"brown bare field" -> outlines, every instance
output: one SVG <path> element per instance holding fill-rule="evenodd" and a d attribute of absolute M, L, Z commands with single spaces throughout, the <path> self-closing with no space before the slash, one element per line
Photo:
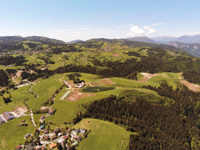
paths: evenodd
<path fill-rule="evenodd" d="M 120 55 L 118 54 L 114 54 L 113 57 L 120 57 Z"/>
<path fill-rule="evenodd" d="M 158 76 L 156 74 L 144 73 L 140 73 L 145 77 L 141 78 L 143 79 L 137 82 L 140 82 L 145 83 L 146 82 L 153 77 Z"/>
<path fill-rule="evenodd" d="M 195 92 L 199 92 L 200 90 L 200 89 L 199 85 L 196 85 L 187 81 L 181 81 L 179 82 L 186 86 L 191 90 Z"/>
<path fill-rule="evenodd" d="M 73 91 L 75 92 L 79 92 L 81 90 L 78 88 L 74 88 Z"/>
<path fill-rule="evenodd" d="M 95 96 L 95 94 L 93 93 L 89 93 L 75 92 L 71 92 L 65 99 L 65 100 L 74 102 L 87 97 Z"/>
<path fill-rule="evenodd" d="M 96 86 L 100 86 L 100 84 L 96 82 L 91 82 L 90 85 L 92 87 Z"/>
<path fill-rule="evenodd" d="M 25 107 L 21 107 L 17 106 L 17 108 L 16 106 L 13 112 L 17 115 L 22 115 L 28 111 L 29 110 Z"/>
<path fill-rule="evenodd" d="M 105 85 L 116 84 L 109 79 L 105 78 L 106 79 L 102 79 L 99 81 Z"/>

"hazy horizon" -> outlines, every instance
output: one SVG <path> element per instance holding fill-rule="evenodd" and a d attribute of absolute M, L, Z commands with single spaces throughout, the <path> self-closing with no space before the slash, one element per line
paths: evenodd
<path fill-rule="evenodd" d="M 10 36 L 17 35 L 25 37 L 28 36 L 43 36 L 57 39 L 65 41 L 70 41 L 78 39 L 85 40 L 96 38 L 118 39 L 139 36 L 155 37 L 158 36 L 174 36 L 176 37 L 184 35 L 193 35 L 200 34 L 200 27 L 199 29 L 200 22 L 197 18 L 200 13 L 200 9 L 198 7 L 200 2 L 193 0 L 189 1 L 185 0 L 178 0 L 174 1 L 170 0 L 162 2 L 158 0 L 147 1 L 143 0 L 139 1 L 135 0 L 133 1 L 129 0 L 125 1 L 116 0 L 104 1 L 106 0 L 98 1 L 97 0 L 91 1 L 87 0 L 83 1 L 79 0 L 75 1 L 52 1 L 54 0 L 42 1 L 36 0 L 32 1 L 20 0 L 21 1 L 9 0 L 6 1 L 0 0 L 0 36 Z"/>

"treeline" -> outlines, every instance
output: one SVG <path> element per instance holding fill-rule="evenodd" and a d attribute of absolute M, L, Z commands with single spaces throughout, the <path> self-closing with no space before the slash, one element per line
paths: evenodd
<path fill-rule="evenodd" d="M 10 50 L 8 51 L 12 50 L 15 50 L 24 49 L 23 44 L 21 43 L 17 44 L 0 44 L 0 51 L 5 50 Z"/>
<path fill-rule="evenodd" d="M 9 78 L 7 74 L 4 70 L 0 69 L 0 86 L 4 87 L 9 86 Z"/>
<path fill-rule="evenodd" d="M 93 63 L 94 65 L 107 68 L 108 69 L 103 69 L 98 72 L 102 75 L 109 76 L 123 77 L 131 79 L 137 79 L 137 72 L 147 72 L 151 73 L 166 72 L 183 72 L 183 74 L 184 78 L 191 82 L 196 83 L 200 83 L 200 78 L 199 76 L 200 72 L 200 68 L 197 66 L 200 66 L 200 59 L 195 59 L 192 57 L 187 57 L 184 55 L 178 55 L 175 57 L 168 54 L 168 52 L 170 51 L 157 48 L 148 48 L 147 51 L 148 56 L 141 56 L 135 52 L 131 52 L 125 53 L 131 56 L 136 56 L 141 58 L 140 62 L 133 58 L 129 59 L 124 62 L 116 61 L 115 62 L 111 61 L 100 61 L 94 58 L 93 59 Z"/>
<path fill-rule="evenodd" d="M 16 64 L 14 65 L 19 66 L 23 65 L 23 63 L 25 63 L 27 61 L 24 56 L 20 55 L 21 56 L 17 56 L 15 57 L 11 56 L 7 55 L 9 56 L 1 56 L 0 59 L 0 65 L 11 65 Z"/>
<path fill-rule="evenodd" d="M 107 120 L 116 124 L 121 125 L 127 128 L 126 129 L 139 134 L 130 136 L 129 147 L 130 150 L 135 149 L 159 149 L 193 149 L 194 146 L 200 149 L 200 145 L 196 144 L 193 139 L 200 140 L 200 128 L 199 124 L 198 115 L 200 111 L 200 105 L 198 101 L 200 94 L 190 91 L 184 87 L 175 91 L 165 83 L 159 88 L 152 87 L 150 86 L 146 88 L 157 91 L 159 95 L 165 96 L 169 98 L 172 98 L 176 101 L 168 106 L 163 106 L 162 104 L 158 104 L 152 103 L 144 98 L 140 97 L 141 98 L 127 97 L 130 99 L 129 101 L 125 100 L 120 97 L 112 96 L 90 103 L 87 108 L 85 112 L 80 112 L 74 120 L 74 124 L 78 122 L 83 118 L 95 118 L 103 120 Z"/>

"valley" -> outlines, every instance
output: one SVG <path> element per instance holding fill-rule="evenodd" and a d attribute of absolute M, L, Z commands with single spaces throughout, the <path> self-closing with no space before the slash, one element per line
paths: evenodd
<path fill-rule="evenodd" d="M 42 50 L 38 53 L 28 54 L 13 54 L 0 57 L 1 82 L 0 109 L 0 114 L 18 112 L 20 115 L 0 125 L 0 131 L 3 133 L 8 130 L 4 137 L 0 137 L 0 141 L 1 149 L 12 149 L 17 146 L 25 148 L 29 147 L 48 148 L 57 147 L 83 149 L 130 149 L 135 146 L 138 147 L 149 146 L 149 148 L 155 148 L 158 143 L 167 148 L 183 148 L 175 144 L 169 145 L 165 143 L 165 139 L 178 143 L 188 141 L 182 146 L 187 147 L 189 140 L 185 132 L 188 132 L 188 126 L 192 126 L 198 131 L 199 122 L 198 115 L 199 109 L 199 103 L 198 101 L 200 80 L 198 74 L 200 70 L 198 66 L 200 63 L 200 59 L 181 53 L 166 49 L 147 47 L 137 47 L 134 42 L 119 40 L 94 39 L 86 42 L 80 42 L 70 45 L 59 45 L 51 47 L 48 51 Z M 169 126 L 163 127 L 163 122 L 168 121 L 169 116 L 163 120 L 164 112 L 173 116 L 171 121 L 176 122 L 178 126 L 182 123 L 187 130 L 177 129 L 177 133 Z M 67 129 L 78 130 L 88 129 L 86 134 L 73 136 L 72 132 L 67 133 Z M 191 134 L 192 140 L 188 147 L 195 144 L 198 140 Z M 184 140 L 175 138 L 171 134 L 181 134 Z M 143 107 L 148 108 L 146 111 L 153 116 L 143 113 L 147 116 L 142 115 Z M 164 141 L 159 143 L 156 138 L 157 133 Z M 149 144 L 145 145 L 146 142 L 156 142 L 153 147 Z M 154 116 L 154 112 L 158 113 L 161 110 L 161 116 Z M 61 130 L 57 133 L 53 132 L 57 128 Z M 153 122 L 145 118 L 147 117 L 152 118 Z M 154 141 L 150 140 L 153 136 L 156 140 Z M 140 143 L 137 143 L 138 139 L 142 139 Z M 31 135 L 24 139 L 25 135 Z M 81 136 L 81 142 L 77 139 Z M 186 97 L 193 100 L 186 100 Z M 188 95 L 183 98 L 182 95 Z M 138 112 L 135 112 L 137 106 Z M 14 61 L 18 59 L 17 63 Z"/>

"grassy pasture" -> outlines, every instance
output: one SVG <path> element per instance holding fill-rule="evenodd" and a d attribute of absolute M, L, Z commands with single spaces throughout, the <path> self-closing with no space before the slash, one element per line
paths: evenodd
<path fill-rule="evenodd" d="M 30 116 L 25 116 L 27 117 L 21 117 L 10 121 L 4 124 L 0 125 L 0 134 L 1 132 L 0 141 L 0 150 L 14 150 L 17 145 L 21 143 L 23 145 L 24 137 L 27 133 L 33 133 L 34 129 L 33 125 L 32 125 L 30 120 Z M 28 126 L 27 127 L 23 126 L 18 126 L 16 125 L 22 121 L 20 120 L 26 120 L 28 122 Z"/>
<path fill-rule="evenodd" d="M 9 102 L 11 103 L 6 104 L 3 102 L 3 98 L 1 96 L 0 99 L 0 113 L 3 113 L 5 111 L 11 111 L 17 106 L 24 106 L 23 101 L 29 98 L 29 99 L 33 98 L 33 95 L 27 90 L 29 89 L 31 85 L 27 86 L 21 87 L 18 89 L 10 92 L 11 96 L 11 101 L 13 102 Z"/>
<path fill-rule="evenodd" d="M 131 132 L 126 131 L 124 128 L 109 122 L 95 119 L 83 119 L 80 123 L 74 126 L 74 128 L 86 128 L 87 130 L 91 129 L 91 131 L 86 139 L 83 140 L 78 147 L 78 150 L 114 150 L 119 149 L 124 150 L 127 148 L 129 140 L 129 135 L 130 137 Z"/>

